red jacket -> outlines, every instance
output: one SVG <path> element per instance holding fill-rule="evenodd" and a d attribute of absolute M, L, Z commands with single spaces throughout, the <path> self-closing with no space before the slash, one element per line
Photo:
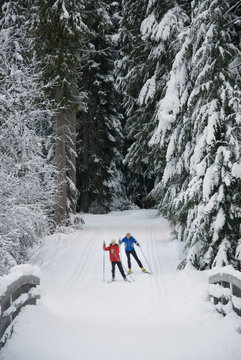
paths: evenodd
<path fill-rule="evenodd" d="M 109 244 L 111 245 L 107 247 L 106 248 L 104 244 L 103 248 L 105 251 L 109 251 L 110 253 L 110 261 L 115 262 L 119 262 L 120 260 L 119 249 L 119 247 L 116 243 L 115 245 Z"/>

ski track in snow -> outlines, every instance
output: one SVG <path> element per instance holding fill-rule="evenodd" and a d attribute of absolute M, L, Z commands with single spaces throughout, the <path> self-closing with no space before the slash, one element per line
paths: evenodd
<path fill-rule="evenodd" d="M 207 272 L 200 272 L 192 270 L 177 271 L 178 257 L 178 243 L 172 240 L 168 224 L 165 220 L 156 217 L 154 210 L 132 210 L 123 212 L 114 212 L 107 215 L 84 215 L 86 223 L 82 230 L 67 234 L 56 234 L 47 238 L 32 262 L 39 264 L 42 270 L 41 283 L 41 298 L 36 306 L 26 306 L 16 319 L 13 334 L 0 354 L 0 360 L 120 360 L 124 359 L 153 360 L 240 360 L 241 346 L 241 336 L 236 330 L 240 325 L 240 319 L 234 314 L 223 317 L 215 312 L 211 304 L 207 299 L 208 281 Z M 106 283 L 111 277 L 111 269 L 108 252 L 103 252 L 102 245 L 104 240 L 108 245 L 114 237 L 117 241 L 130 231 L 140 244 L 142 249 L 136 247 L 136 252 L 148 271 L 148 266 L 143 257 L 142 250 L 154 274 L 143 274 L 132 257 L 132 265 L 134 282 L 130 283 L 124 282 L 116 267 L 116 282 Z M 121 255 L 123 265 L 127 269 L 126 255 L 122 244 Z M 103 259 L 105 263 L 105 282 L 103 282 Z"/>

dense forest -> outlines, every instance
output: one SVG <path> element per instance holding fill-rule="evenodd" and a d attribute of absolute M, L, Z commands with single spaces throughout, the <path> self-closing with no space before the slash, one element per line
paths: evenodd
<path fill-rule="evenodd" d="M 184 244 L 184 260 L 179 264 L 180 269 L 190 265 L 200 270 L 230 264 L 240 270 L 241 252 L 241 168 L 240 46 L 241 0 L 118 0 L 2 0 L 0 10 L 0 203 L 0 274 L 6 273 L 10 267 L 27 260 L 28 249 L 43 236 L 54 231 L 58 226 L 66 226 L 81 220 L 82 212 L 105 213 L 112 210 L 124 210 L 136 206 L 148 208 L 155 206 L 160 214 L 168 219 L 173 229 L 173 236 Z"/>

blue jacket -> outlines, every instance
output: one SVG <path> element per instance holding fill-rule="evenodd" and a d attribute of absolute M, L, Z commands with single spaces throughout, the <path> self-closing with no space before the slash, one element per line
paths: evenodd
<path fill-rule="evenodd" d="M 120 245 L 121 243 L 125 243 L 125 251 L 130 251 L 134 250 L 134 243 L 137 244 L 139 243 L 131 236 L 129 239 L 126 237 L 125 237 L 120 241 Z"/>

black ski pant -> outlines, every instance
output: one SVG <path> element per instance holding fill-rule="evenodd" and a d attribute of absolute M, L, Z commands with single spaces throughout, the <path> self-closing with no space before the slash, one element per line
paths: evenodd
<path fill-rule="evenodd" d="M 128 267 L 130 270 L 131 266 L 131 262 L 130 255 L 132 255 L 138 264 L 141 269 L 143 266 L 136 253 L 135 249 L 134 249 L 130 251 L 126 251 L 126 254 L 128 263 Z"/>
<path fill-rule="evenodd" d="M 126 277 L 123 269 L 122 264 L 119 260 L 119 262 L 115 262 L 113 261 L 111 262 L 112 264 L 112 278 L 115 278 L 115 265 L 117 264 L 118 267 L 120 272 L 124 279 Z"/>

